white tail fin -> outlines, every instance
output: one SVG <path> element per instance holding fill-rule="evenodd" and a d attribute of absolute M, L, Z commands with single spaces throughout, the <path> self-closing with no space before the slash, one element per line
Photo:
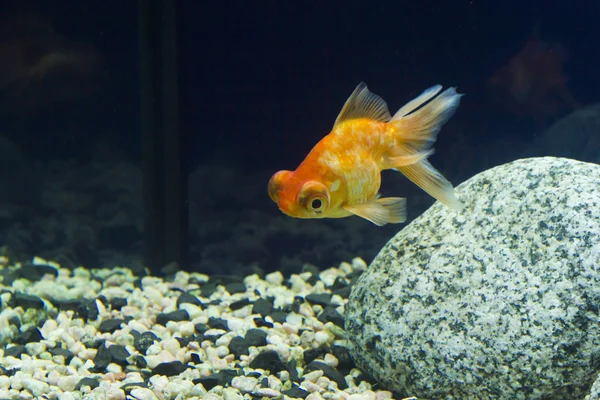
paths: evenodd
<path fill-rule="evenodd" d="M 397 169 L 425 191 L 438 200 L 453 209 L 460 210 L 463 206 L 456 197 L 451 183 L 425 159 L 432 154 L 432 146 L 442 125 L 453 115 L 459 104 L 461 95 L 456 92 L 455 88 L 449 88 L 436 97 L 437 93 L 441 90 L 441 86 L 437 85 L 425 91 L 419 96 L 401 108 L 392 118 L 389 123 L 390 129 L 389 139 L 391 143 L 388 151 L 384 156 L 384 164 L 382 169 Z M 409 161 L 415 161 L 412 165 Z"/>

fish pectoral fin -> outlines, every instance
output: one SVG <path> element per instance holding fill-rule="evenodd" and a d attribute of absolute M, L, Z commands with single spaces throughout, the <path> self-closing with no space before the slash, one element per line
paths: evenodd
<path fill-rule="evenodd" d="M 452 209 L 459 211 L 463 208 L 463 204 L 456 197 L 452 184 L 425 159 L 415 164 L 404 166 L 398 166 L 397 170 L 403 174 L 430 195 Z"/>
<path fill-rule="evenodd" d="M 434 149 L 429 149 L 424 151 L 418 152 L 409 153 L 403 152 L 398 151 L 397 154 L 393 154 L 384 156 L 383 164 L 381 169 L 395 169 L 401 166 L 406 166 L 419 163 L 420 162 L 427 159 L 429 157 L 434 153 Z"/>
<path fill-rule="evenodd" d="M 376 121 L 385 122 L 389 121 L 391 117 L 386 103 L 382 98 L 368 90 L 367 85 L 362 81 L 356 88 L 347 100 L 337 118 L 334 124 L 334 128 L 341 123 L 348 120 L 364 118 L 371 119 Z"/>
<path fill-rule="evenodd" d="M 377 225 L 382 226 L 388 223 L 400 223 L 405 222 L 407 217 L 406 206 L 406 198 L 389 197 L 375 199 L 366 203 L 344 206 L 344 209 L 358 216 L 368 220 Z"/>

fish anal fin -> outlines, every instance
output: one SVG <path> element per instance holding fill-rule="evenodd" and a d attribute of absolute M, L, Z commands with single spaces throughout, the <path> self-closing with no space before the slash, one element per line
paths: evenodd
<path fill-rule="evenodd" d="M 406 198 L 388 197 L 386 198 L 378 198 L 366 203 L 344 206 L 344 209 L 377 225 L 382 226 L 388 223 L 400 223 L 405 222 L 407 217 L 406 206 Z"/>
<path fill-rule="evenodd" d="M 403 174 L 414 183 L 420 187 L 426 192 L 447 206 L 459 212 L 463 208 L 463 204 L 456 197 L 452 184 L 425 159 L 415 164 L 404 166 L 398 166 L 397 170 Z"/>
<path fill-rule="evenodd" d="M 374 120 L 380 122 L 386 122 L 390 120 L 391 116 L 386 103 L 382 98 L 368 90 L 367 85 L 362 81 L 356 88 L 347 100 L 343 107 L 334 124 L 334 128 L 344 121 L 364 118 Z"/>

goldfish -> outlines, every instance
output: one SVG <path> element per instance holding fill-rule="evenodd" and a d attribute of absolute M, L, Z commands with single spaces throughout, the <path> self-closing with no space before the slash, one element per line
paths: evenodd
<path fill-rule="evenodd" d="M 440 94 L 442 86 L 436 85 L 426 90 L 391 116 L 386 103 L 381 97 L 369 91 L 365 83 L 361 82 L 349 97 L 335 121 L 332 131 L 316 144 L 295 171 L 281 170 L 272 175 L 268 184 L 268 194 L 283 213 L 291 217 L 306 219 L 329 218 L 342 218 L 356 215 L 380 226 L 390 223 L 401 223 L 407 221 L 406 198 L 396 197 L 380 197 L 379 192 L 381 184 L 381 170 L 396 169 L 430 195 L 452 209 L 459 211 L 464 207 L 457 198 L 451 183 L 426 160 L 433 152 L 432 146 L 441 127 L 456 111 L 462 95 L 457 93 L 455 88 L 447 89 Z"/>

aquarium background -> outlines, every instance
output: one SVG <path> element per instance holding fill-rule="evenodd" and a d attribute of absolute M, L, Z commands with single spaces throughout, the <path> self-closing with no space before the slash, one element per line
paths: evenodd
<path fill-rule="evenodd" d="M 455 185 L 490 167 L 530 155 L 559 155 L 592 162 L 600 162 L 600 93 L 598 48 L 600 4 L 596 1 L 486 1 L 306 2 L 194 1 L 177 1 L 177 60 L 179 127 L 183 141 L 189 232 L 189 253 L 178 266 L 197 272 L 244 275 L 252 271 L 298 272 L 308 263 L 323 269 L 358 256 L 369 262 L 402 225 L 390 225 L 380 228 L 356 217 L 337 220 L 297 220 L 283 215 L 266 195 L 267 180 L 278 169 L 295 169 L 317 141 L 327 134 L 346 99 L 361 80 L 387 101 L 392 113 L 434 83 L 454 87 L 465 94 L 457 113 L 440 132 L 431 162 Z M 140 49 L 138 3 L 134 1 L 4 1 L 0 29 L 0 242 L 10 261 L 25 261 L 36 255 L 67 266 L 108 267 L 119 265 L 138 269 L 149 263 L 144 258 L 144 201 L 143 196 L 140 94 Z M 382 194 L 408 197 L 409 221 L 420 215 L 434 200 L 398 173 L 384 171 Z M 595 107 L 582 122 L 575 113 Z M 554 125 L 567 116 L 567 125 Z"/>

